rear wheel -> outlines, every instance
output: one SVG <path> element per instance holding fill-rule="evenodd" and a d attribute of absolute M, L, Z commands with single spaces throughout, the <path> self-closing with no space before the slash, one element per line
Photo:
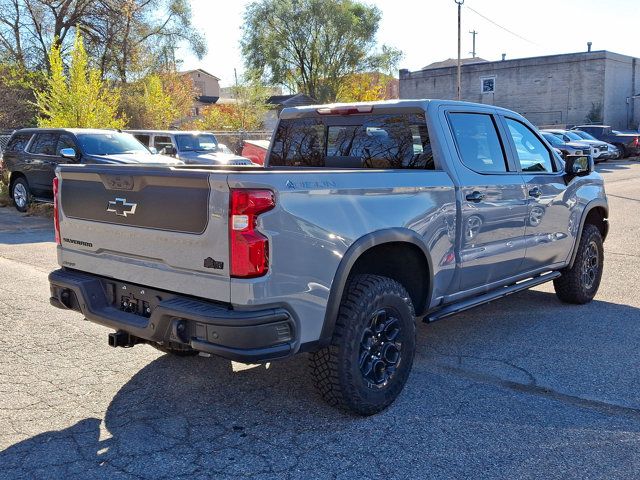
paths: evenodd
<path fill-rule="evenodd" d="M 24 177 L 18 177 L 13 181 L 11 189 L 11 196 L 18 211 L 23 213 L 27 211 L 29 204 L 31 200 L 31 196 L 28 183 Z"/>
<path fill-rule="evenodd" d="M 560 300 L 567 303 L 582 304 L 590 302 L 596 294 L 600 283 L 603 270 L 603 260 L 604 260 L 602 235 L 597 227 L 591 224 L 586 224 L 583 229 L 575 260 L 572 267 L 562 271 L 562 276 L 554 280 L 554 287 L 557 295 Z"/>
<path fill-rule="evenodd" d="M 416 347 L 416 333 L 414 307 L 407 292 L 399 282 L 386 277 L 374 275 L 357 275 L 350 281 L 340 307 L 331 345 L 311 354 L 310 367 L 318 391 L 329 404 L 362 415 L 375 414 L 390 405 L 402 391 L 411 370 Z"/>

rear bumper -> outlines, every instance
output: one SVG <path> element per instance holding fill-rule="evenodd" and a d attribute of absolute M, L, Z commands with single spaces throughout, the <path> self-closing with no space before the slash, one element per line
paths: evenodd
<path fill-rule="evenodd" d="M 295 353 L 297 327 L 293 317 L 285 308 L 271 308 L 246 311 L 234 310 L 228 306 L 116 280 L 66 269 L 58 269 L 49 275 L 51 294 L 50 303 L 56 307 L 81 312 L 89 321 L 121 331 L 144 341 L 182 346 L 241 362 L 261 362 L 289 356 Z"/>

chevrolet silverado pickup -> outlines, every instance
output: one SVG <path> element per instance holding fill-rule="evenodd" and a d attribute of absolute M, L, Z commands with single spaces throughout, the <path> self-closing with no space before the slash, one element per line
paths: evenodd
<path fill-rule="evenodd" d="M 311 371 L 321 396 L 331 404 L 365 416 L 381 411 L 394 401 L 407 381 L 416 349 L 416 318 L 429 322 L 552 280 L 559 300 L 576 304 L 588 303 L 598 291 L 603 265 L 603 242 L 608 232 L 608 207 L 603 182 L 590 156 L 568 156 L 564 162 L 527 119 L 511 111 L 486 105 L 436 100 L 404 100 L 365 104 L 341 104 L 283 109 L 263 167 L 100 165 L 60 165 L 55 181 L 55 221 L 59 269 L 49 275 L 52 305 L 79 312 L 87 319 L 110 328 L 109 345 L 128 348 L 143 342 L 177 355 L 210 354 L 245 363 L 266 362 L 307 351 Z"/>

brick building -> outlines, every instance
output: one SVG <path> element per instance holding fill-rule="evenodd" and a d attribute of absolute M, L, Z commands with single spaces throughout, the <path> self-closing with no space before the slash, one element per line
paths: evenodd
<path fill-rule="evenodd" d="M 600 116 L 600 121 L 619 129 L 637 128 L 640 121 L 640 59 L 605 51 L 588 52 L 496 61 L 487 61 L 479 58 L 465 59 L 461 68 L 461 100 L 500 106 L 519 112 L 536 125 L 573 125 L 583 123 L 589 118 Z M 418 71 L 400 70 L 400 98 L 429 98 L 456 99 L 457 60 L 450 60 L 429 65 Z"/>

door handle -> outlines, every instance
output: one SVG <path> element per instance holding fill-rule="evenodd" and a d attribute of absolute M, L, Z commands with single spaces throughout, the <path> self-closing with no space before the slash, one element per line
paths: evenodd
<path fill-rule="evenodd" d="M 529 196 L 536 198 L 539 198 L 541 195 L 542 197 L 542 192 L 539 187 L 534 187 L 533 189 L 529 190 Z"/>
<path fill-rule="evenodd" d="M 485 197 L 485 194 L 478 191 L 475 191 L 470 194 L 466 195 L 466 200 L 469 201 L 477 203 L 482 201 Z"/>

